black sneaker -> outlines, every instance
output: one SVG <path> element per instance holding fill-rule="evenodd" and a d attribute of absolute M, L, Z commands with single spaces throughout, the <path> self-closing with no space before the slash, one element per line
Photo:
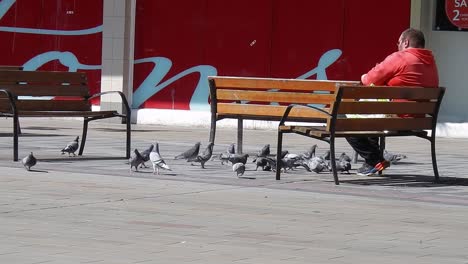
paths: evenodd
<path fill-rule="evenodd" d="M 364 163 L 361 167 L 357 169 L 356 174 L 360 176 L 369 176 L 375 173 L 376 171 L 374 167 L 375 166 L 370 165 L 366 163 Z"/>

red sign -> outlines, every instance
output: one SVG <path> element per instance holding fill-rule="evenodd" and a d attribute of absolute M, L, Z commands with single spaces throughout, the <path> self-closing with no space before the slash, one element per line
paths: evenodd
<path fill-rule="evenodd" d="M 468 29 L 468 0 L 446 0 L 445 4 L 447 17 L 452 24 L 462 29 Z"/>

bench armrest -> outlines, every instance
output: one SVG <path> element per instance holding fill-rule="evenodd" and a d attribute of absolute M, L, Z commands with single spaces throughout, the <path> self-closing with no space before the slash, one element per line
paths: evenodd
<path fill-rule="evenodd" d="M 282 125 L 286 122 L 290 112 L 294 107 L 301 107 L 310 108 L 319 112 L 321 112 L 329 116 L 331 116 L 330 113 L 318 107 L 314 106 L 297 104 L 290 104 L 286 109 L 281 119 L 279 124 L 280 126 Z"/>
<path fill-rule="evenodd" d="M 105 91 L 107 92 L 103 92 L 97 93 L 87 98 L 87 100 L 90 100 L 94 98 L 99 97 L 106 94 L 117 93 L 119 94 L 125 107 L 127 113 L 128 115 L 131 111 L 127 100 L 125 95 L 122 92 L 118 91 Z"/>
<path fill-rule="evenodd" d="M 16 115 L 17 110 L 15 100 L 15 96 L 9 91 L 5 89 L 0 89 L 0 92 L 6 94 L 10 102 L 11 110 L 12 114 L 15 115 Z"/>

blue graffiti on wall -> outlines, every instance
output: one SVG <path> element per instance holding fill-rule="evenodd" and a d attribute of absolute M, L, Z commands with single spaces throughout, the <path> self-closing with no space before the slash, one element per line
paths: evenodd
<path fill-rule="evenodd" d="M 133 94 L 133 99 L 132 108 L 140 108 L 148 99 L 169 85 L 186 76 L 193 73 L 200 73 L 200 78 L 192 95 L 189 106 L 190 110 L 209 110 L 208 102 L 209 92 L 207 77 L 211 75 L 217 75 L 217 69 L 210 65 L 200 65 L 192 67 L 177 74 L 165 81 L 161 82 L 166 76 L 172 66 L 172 62 L 169 58 L 161 57 L 151 57 L 135 60 L 134 64 L 147 63 L 153 63 L 153 69 L 135 91 Z M 25 70 L 36 70 L 49 62 L 57 60 L 63 65 L 73 72 L 80 70 L 97 70 L 102 68 L 101 65 L 89 65 L 80 63 L 78 58 L 71 52 L 49 51 L 37 55 L 25 62 L 23 66 Z M 50 35 L 64 35 L 73 36 L 93 34 L 102 32 L 102 25 L 96 27 L 82 30 L 53 30 L 12 27 L 0 27 L 0 31 L 31 34 Z M 342 53 L 340 49 L 331 49 L 323 54 L 320 58 L 316 67 L 298 77 L 298 79 L 306 79 L 314 75 L 319 80 L 327 80 L 326 69 L 331 65 L 338 60 Z M 0 19 L 1 19 L 17 0 L 2 0 L 0 3 Z"/>

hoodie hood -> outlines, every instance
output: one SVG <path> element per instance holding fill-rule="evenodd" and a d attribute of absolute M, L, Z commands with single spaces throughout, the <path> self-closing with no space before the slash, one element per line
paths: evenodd
<path fill-rule="evenodd" d="M 435 60 L 433 54 L 431 50 L 418 48 L 408 48 L 404 50 L 401 52 L 406 52 L 412 54 L 421 60 L 422 63 L 427 64 L 435 64 Z"/>

